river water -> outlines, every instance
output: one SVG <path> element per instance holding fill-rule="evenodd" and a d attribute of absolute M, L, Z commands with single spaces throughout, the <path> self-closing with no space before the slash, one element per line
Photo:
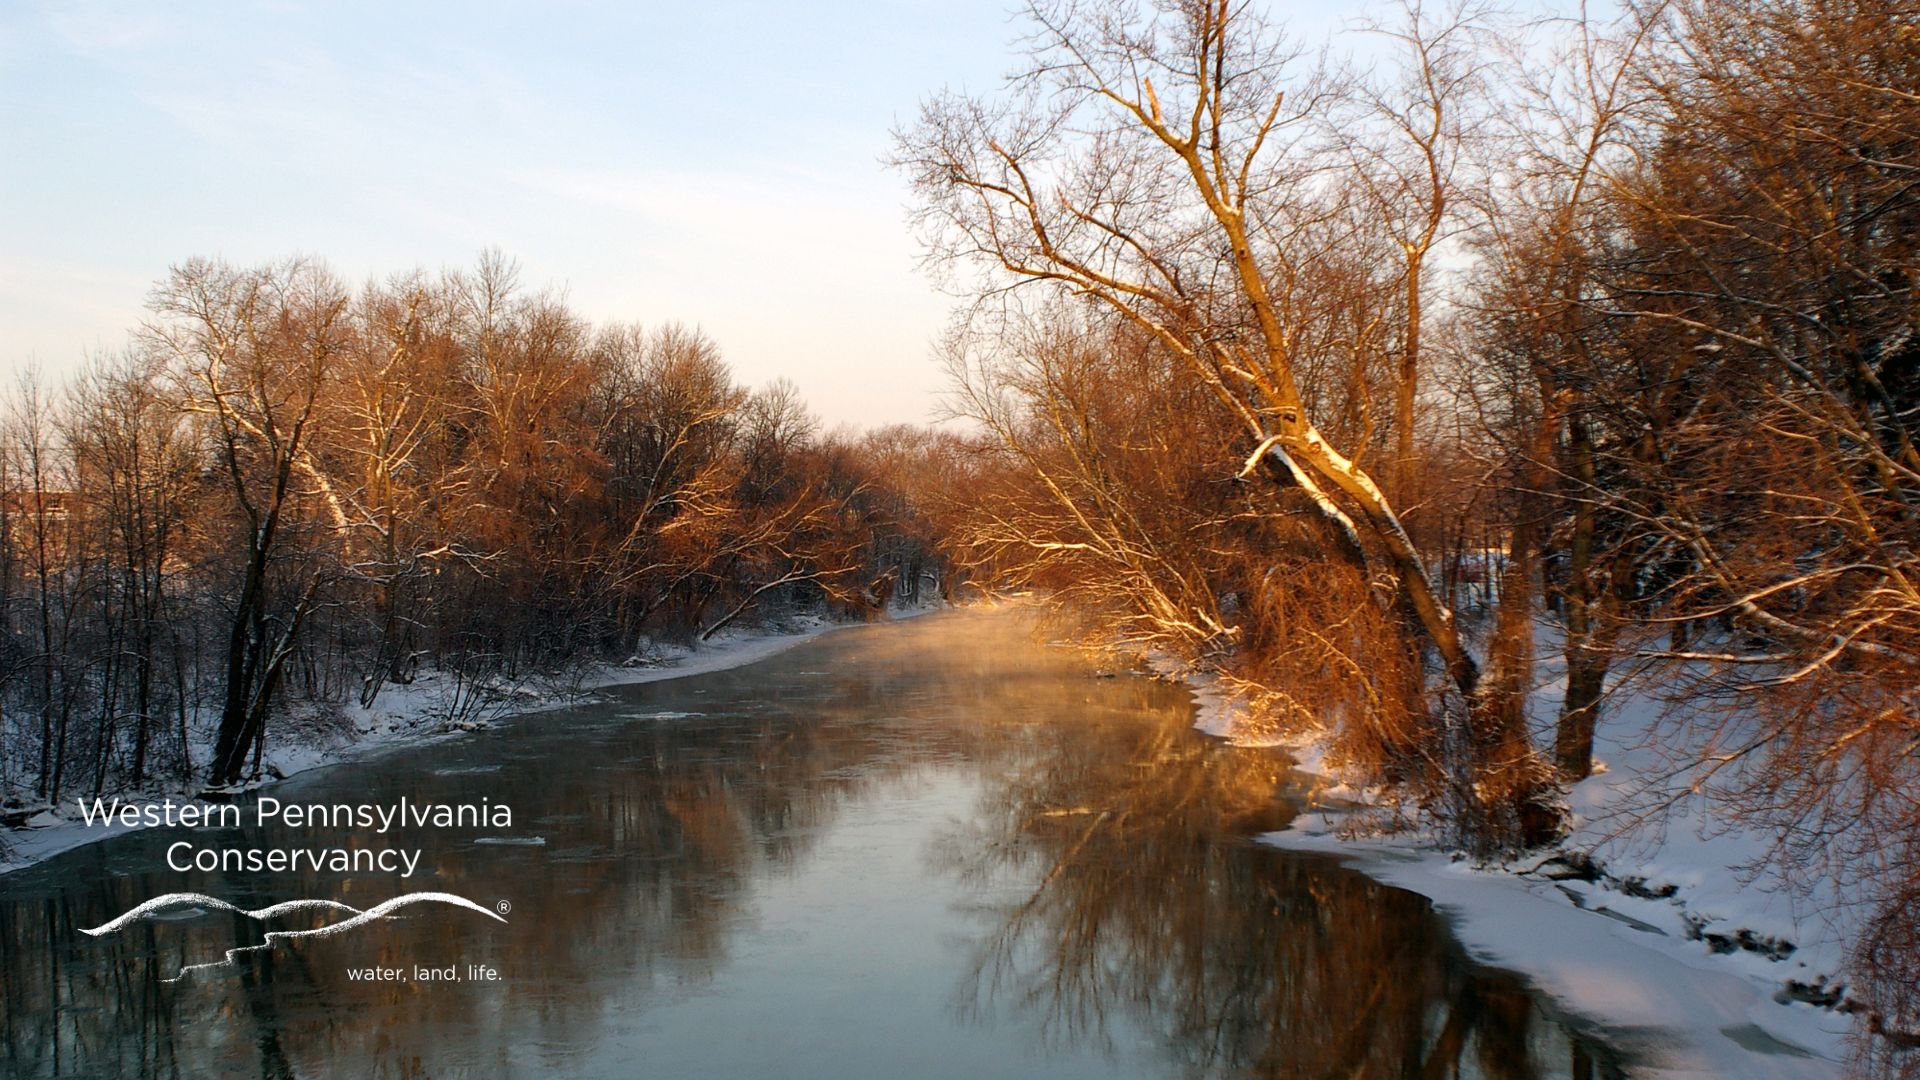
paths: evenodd
<path fill-rule="evenodd" d="M 612 690 L 592 706 L 516 719 L 486 733 L 304 774 L 267 792 L 285 803 L 508 803 L 512 829 L 149 829 L 78 849 L 0 881 L 0 1074 L 24 1076 L 749 1077 L 1607 1077 L 1621 1074 L 1619 1055 L 1512 975 L 1473 963 L 1427 903 L 1322 859 L 1259 847 L 1250 838 L 1289 819 L 1295 780 L 1280 752 L 1229 747 L 1193 732 L 1190 696 L 1161 681 L 1101 673 L 1078 651 L 1038 644 L 1015 614 L 957 613 L 835 632 L 748 668 Z M 504 923 L 455 906 L 425 902 L 335 936 L 281 940 L 212 968 L 229 947 L 262 943 L 262 923 L 221 911 L 176 911 L 98 938 L 80 934 L 151 897 L 189 889 L 253 908 L 305 897 L 368 907 L 406 892 L 441 890 L 508 913 Z M 171 872 L 164 852 L 182 838 L 201 846 L 421 848 L 418 874 Z M 354 981 L 353 970 L 454 970 L 460 981 Z M 315 927 L 340 916 L 299 911 L 269 928 Z"/>

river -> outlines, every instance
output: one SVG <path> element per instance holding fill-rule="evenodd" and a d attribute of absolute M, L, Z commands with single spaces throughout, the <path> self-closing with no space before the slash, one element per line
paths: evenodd
<path fill-rule="evenodd" d="M 1231 747 L 1193 732 L 1190 695 L 1162 681 L 1101 672 L 1080 651 L 1039 644 L 1018 614 L 960 612 L 831 633 L 747 668 L 610 690 L 594 705 L 518 718 L 483 733 L 303 774 L 266 792 L 284 803 L 508 803 L 511 829 L 147 829 L 80 848 L 0 880 L 0 1049 L 8 1076 L 747 1077 L 1610 1077 L 1625 1067 L 1602 1033 L 1562 1015 L 1517 977 L 1472 961 L 1427 902 L 1318 857 L 1276 851 L 1251 839 L 1288 821 L 1299 784 L 1282 752 Z M 336 936 L 281 940 L 218 965 L 228 947 L 262 943 L 263 925 L 238 913 L 178 911 L 96 938 L 80 934 L 153 896 L 186 889 L 252 907 L 317 897 L 365 908 L 408 891 L 441 890 L 507 913 L 505 922 L 450 905 L 418 904 Z M 167 870 L 166 848 L 184 838 L 203 846 L 420 848 L 420 872 L 250 874 Z M 454 972 L 458 981 L 353 979 L 374 967 Z M 275 926 L 317 926 L 338 916 L 297 912 Z"/>

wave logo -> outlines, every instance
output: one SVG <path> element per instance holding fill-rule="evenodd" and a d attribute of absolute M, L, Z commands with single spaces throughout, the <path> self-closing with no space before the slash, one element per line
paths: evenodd
<path fill-rule="evenodd" d="M 227 949 L 223 960 L 184 967 L 170 982 L 176 982 L 195 970 L 235 966 L 239 954 L 270 949 L 276 941 L 296 938 L 333 936 L 384 918 L 402 908 L 421 903 L 437 903 L 468 909 L 505 924 L 506 918 L 455 893 L 423 892 L 401 895 L 364 910 L 336 901 L 313 899 L 292 900 L 257 909 L 246 909 L 218 898 L 199 893 L 181 892 L 158 896 L 97 927 L 80 929 L 93 938 L 112 934 L 135 922 L 185 909 L 210 909 L 237 913 L 261 922 L 296 912 L 320 910 L 344 912 L 350 917 L 308 930 L 268 930 L 261 944 Z"/>

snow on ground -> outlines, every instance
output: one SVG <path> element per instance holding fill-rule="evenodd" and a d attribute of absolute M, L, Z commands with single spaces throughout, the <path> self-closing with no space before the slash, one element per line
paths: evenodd
<path fill-rule="evenodd" d="M 789 631 L 777 633 L 750 631 L 718 638 L 699 646 L 660 644 L 623 665 L 602 665 L 581 681 L 581 689 L 594 689 L 614 685 L 648 683 L 710 673 L 747 665 L 769 657 L 828 631 L 852 624 L 832 623 L 814 616 L 798 621 Z M 895 618 L 921 613 L 928 609 L 922 608 L 896 614 Z"/>
<path fill-rule="evenodd" d="M 408 685 L 385 685 L 369 708 L 354 701 L 338 708 L 346 724 L 305 741 L 270 740 L 262 769 L 277 780 L 320 766 L 334 764 L 484 729 L 493 719 L 569 707 L 594 690 L 617 685 L 655 682 L 721 671 L 754 663 L 835 629 L 862 624 L 833 622 L 810 616 L 788 621 L 781 629 L 733 629 L 695 646 L 655 642 L 625 663 L 596 665 L 568 680 L 486 686 L 484 700 L 474 704 L 474 689 L 441 672 L 422 672 Z M 70 849 L 129 831 L 128 825 L 85 824 L 71 796 L 59 806 L 34 816 L 23 829 L 0 831 L 0 874 L 23 868 Z M 143 804 L 171 797 L 176 806 L 193 801 L 179 791 L 155 790 L 123 795 L 123 800 Z M 925 614 L 934 607 L 894 608 L 889 616 L 896 620 Z M 210 755 L 210 748 L 202 747 L 196 761 Z"/>
<path fill-rule="evenodd" d="M 1849 1016 L 1802 1000 L 1841 985 L 1847 928 L 1831 915 L 1842 908 L 1829 888 L 1794 903 L 1787 894 L 1741 874 L 1764 850 L 1768 839 L 1718 819 L 1703 796 L 1686 795 L 1661 817 L 1641 820 L 1648 778 L 1664 772 L 1645 735 L 1660 714 L 1660 702 L 1633 689 L 1610 696 L 1596 738 L 1596 758 L 1605 769 L 1572 789 L 1573 830 L 1556 852 L 1501 866 L 1479 866 L 1440 850 L 1430 835 L 1356 838 L 1346 834 L 1344 806 L 1366 797 L 1330 770 L 1313 737 L 1248 740 L 1288 747 L 1304 771 L 1324 777 L 1311 796 L 1326 807 L 1301 815 L 1290 828 L 1261 838 L 1277 847 L 1334 854 L 1375 879 L 1427 896 L 1450 918 L 1465 947 L 1487 962 L 1522 973 L 1568 1010 L 1609 1028 L 1622 1049 L 1646 1057 L 1636 1071 L 1671 1077 L 1834 1078 L 1842 1075 Z M 1216 679 L 1185 673 L 1199 705 L 1198 729 L 1235 741 L 1239 705 Z M 1537 650 L 1541 682 L 1533 704 L 1537 721 L 1555 716 L 1565 677 L 1557 635 L 1543 630 Z M 1600 875 L 1590 882 L 1553 855 L 1586 855 Z"/>
<path fill-rule="evenodd" d="M 1348 865 L 1383 882 L 1430 897 L 1474 956 L 1525 976 L 1569 1012 L 1598 1023 L 1605 1037 L 1634 1058 L 1635 1075 L 1801 1080 L 1831 1080 L 1841 1076 L 1847 1017 L 1808 1004 L 1778 1004 L 1766 979 L 1695 942 L 1643 929 L 1597 911 L 1575 907 L 1554 885 L 1453 861 L 1447 855 L 1374 840 L 1342 839 L 1328 833 L 1324 816 L 1310 813 L 1288 830 L 1262 838 L 1281 848 L 1343 855 Z"/>

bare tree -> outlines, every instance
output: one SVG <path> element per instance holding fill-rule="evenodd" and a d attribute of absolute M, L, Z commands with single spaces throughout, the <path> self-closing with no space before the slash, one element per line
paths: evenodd
<path fill-rule="evenodd" d="M 1624 565 L 1617 576 L 1599 548 L 1603 500 L 1595 440 L 1598 400 L 1611 392 L 1606 379 L 1591 375 L 1593 354 L 1606 347 L 1607 321 L 1585 306 L 1595 290 L 1594 257 L 1607 229 L 1604 201 L 1610 169 L 1631 156 L 1638 111 L 1645 105 L 1632 71 L 1643 62 L 1663 8 L 1656 3 L 1629 12 L 1611 26 L 1582 19 L 1563 25 L 1543 64 L 1536 53 L 1506 57 L 1512 97 L 1498 116 L 1498 135 L 1482 144 L 1496 159 L 1481 171 L 1488 181 L 1478 196 L 1476 248 L 1482 256 L 1473 293 L 1469 352 L 1471 409 L 1504 443 L 1510 461 L 1497 475 L 1513 494 L 1513 524 L 1501 586 L 1503 624 L 1495 646 L 1513 651 L 1513 669 L 1520 672 L 1531 635 L 1530 619 L 1509 620 L 1532 611 L 1545 553 L 1562 553 L 1552 598 L 1565 619 L 1568 683 L 1556 725 L 1553 758 L 1562 778 L 1576 781 L 1590 773 L 1595 728 L 1634 570 Z"/>
<path fill-rule="evenodd" d="M 10 418 L 8 451 L 21 482 L 23 499 L 19 508 L 24 532 L 26 563 L 35 587 L 35 634 L 37 649 L 34 666 L 38 676 L 39 758 L 34 794 L 51 802 L 58 800 L 66 772 L 69 722 L 74 693 L 67 646 L 77 585 L 66 572 L 66 562 L 73 549 L 67 536 L 70 514 L 68 486 L 56 441 L 53 407 L 36 369 L 28 369 L 19 377 Z"/>
<path fill-rule="evenodd" d="M 1454 3 L 1434 11 L 1419 0 L 1402 0 L 1395 23 L 1369 23 L 1369 30 L 1390 40 L 1405 55 L 1387 86 L 1361 83 L 1356 92 L 1360 115 L 1336 115 L 1333 133 L 1352 160 L 1358 191 L 1369 218 L 1388 233 L 1400 256 L 1403 299 L 1398 319 L 1401 338 L 1395 381 L 1393 495 L 1404 502 L 1414 497 L 1416 411 L 1424 364 L 1421 349 L 1430 258 L 1436 246 L 1446 240 L 1459 214 L 1455 206 L 1462 165 L 1473 159 L 1462 150 L 1478 118 L 1473 113 L 1487 97 L 1483 76 L 1487 53 L 1475 39 L 1488 14 L 1470 3 Z"/>
<path fill-rule="evenodd" d="M 1510 707 L 1487 699 L 1477 662 L 1390 499 L 1368 471 L 1324 437 L 1301 377 L 1317 297 L 1305 288 L 1309 269 L 1350 235 L 1349 222 L 1327 198 L 1326 163 L 1307 143 L 1336 89 L 1326 72 L 1306 66 L 1278 32 L 1242 4 L 1194 0 L 1143 13 L 1129 3 L 1031 5 L 1034 50 L 1009 99 L 996 101 L 944 96 L 925 105 L 919 124 L 899 136 L 897 159 L 913 176 L 932 259 L 984 269 L 993 290 L 1030 283 L 1091 298 L 1151 336 L 1235 417 L 1253 446 L 1247 464 L 1309 494 L 1341 534 L 1356 537 L 1348 549 L 1385 558 L 1397 593 L 1436 651 L 1467 720 L 1446 742 L 1458 819 L 1477 834 L 1539 838 L 1556 827 L 1541 795 L 1547 776 Z"/>
<path fill-rule="evenodd" d="M 232 784 L 244 778 L 249 751 L 258 765 L 271 700 L 303 624 L 311 612 L 322 579 L 319 567 L 301 567 L 283 589 L 277 587 L 278 572 L 288 563 L 288 534 L 296 530 L 302 493 L 332 502 L 327 484 L 304 493 L 295 482 L 319 476 L 308 457 L 311 425 L 334 359 L 345 349 L 346 295 L 332 279 L 309 264 L 296 261 L 257 271 L 243 271 L 217 263 L 194 261 L 177 268 L 156 291 L 153 306 L 159 318 L 147 327 L 148 340 L 178 363 L 187 407 L 205 419 L 240 522 L 241 574 L 232 607 L 225 664 L 224 704 L 208 776 L 213 785 Z"/>
<path fill-rule="evenodd" d="M 102 360 L 77 386 L 72 405 L 63 418 L 75 470 L 74 499 L 88 505 L 93 535 L 88 541 L 113 568 L 101 593 L 107 612 L 99 699 L 105 715 L 95 781 L 96 795 L 106 784 L 113 743 L 114 718 L 123 698 L 134 727 L 127 781 L 138 788 L 147 778 L 157 744 L 168 730 L 163 724 L 168 682 L 165 669 L 174 632 L 169 623 L 169 596 L 179 555 L 186 494 L 195 459 L 156 355 L 133 350 Z M 185 729 L 174 729 L 174 758 L 183 775 L 191 767 Z"/>

